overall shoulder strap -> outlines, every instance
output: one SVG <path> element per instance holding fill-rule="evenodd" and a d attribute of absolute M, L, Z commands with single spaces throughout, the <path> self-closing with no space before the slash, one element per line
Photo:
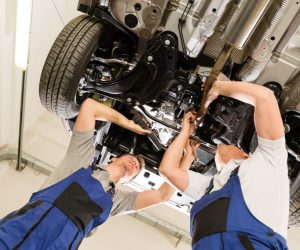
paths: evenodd
<path fill-rule="evenodd" d="M 209 194 L 212 189 L 213 189 L 214 185 L 213 183 L 214 179 L 215 178 L 212 178 L 208 187 L 206 188 L 205 193 L 205 194 Z"/>
<path fill-rule="evenodd" d="M 95 157 L 93 163 L 88 167 L 91 169 L 92 173 L 97 170 L 103 171 L 107 171 L 106 170 L 101 168 L 97 166 L 96 162 L 96 158 Z M 112 196 L 113 197 L 115 193 L 115 184 L 112 182 L 109 183 L 110 188 L 105 192 L 111 194 Z"/>
<path fill-rule="evenodd" d="M 211 190 L 212 190 L 214 186 L 213 181 L 214 183 L 214 178 L 212 178 L 209 185 L 206 189 L 205 194 L 209 194 Z M 240 166 L 237 167 L 231 172 L 230 177 L 235 176 L 237 176 L 239 169 Z"/>
<path fill-rule="evenodd" d="M 232 171 L 230 175 L 230 177 L 234 176 L 238 176 L 237 175 L 239 171 L 240 165 L 238 166 L 233 170 Z"/>
<path fill-rule="evenodd" d="M 94 173 L 95 170 L 102 169 L 98 167 L 96 163 L 97 158 L 94 158 L 93 163 L 89 166 Z"/>

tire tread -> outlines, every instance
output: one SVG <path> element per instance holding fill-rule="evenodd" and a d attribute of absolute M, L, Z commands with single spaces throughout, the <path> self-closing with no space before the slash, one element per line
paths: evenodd
<path fill-rule="evenodd" d="M 73 118 L 77 113 L 79 108 L 74 101 L 79 81 L 78 76 L 78 72 L 82 69 L 84 62 L 88 62 L 92 48 L 90 47 L 95 47 L 95 43 L 98 44 L 98 40 L 103 26 L 98 19 L 87 15 L 82 15 L 75 18 L 68 23 L 60 33 L 56 39 L 46 59 L 41 75 L 39 88 L 39 92 L 41 103 L 48 111 L 56 113 L 59 116 L 65 118 Z"/>

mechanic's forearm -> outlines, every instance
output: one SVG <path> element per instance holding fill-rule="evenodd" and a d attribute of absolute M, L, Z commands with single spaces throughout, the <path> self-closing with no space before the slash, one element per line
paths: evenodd
<path fill-rule="evenodd" d="M 165 171 L 170 171 L 175 168 L 179 168 L 180 167 L 180 163 L 183 153 L 185 146 L 189 137 L 189 129 L 184 127 L 175 139 L 168 148 L 165 153 L 162 160 L 159 168 L 162 173 L 165 174 Z"/>
<path fill-rule="evenodd" d="M 131 130 L 132 128 L 133 121 L 130 120 L 125 117 L 125 116 L 118 112 L 112 109 L 109 116 L 108 116 L 107 120 L 117 125 L 127 129 Z"/>
<path fill-rule="evenodd" d="M 121 114 L 117 111 L 103 104 L 96 101 L 94 101 L 94 109 L 95 119 L 98 120 L 108 121 L 114 123 L 120 122 L 118 121 L 122 120 L 123 115 Z M 123 122 L 127 120 L 128 122 L 128 119 L 124 117 L 123 120 L 124 120 Z"/>
<path fill-rule="evenodd" d="M 170 199 L 173 195 L 175 191 L 175 188 L 174 188 L 170 185 L 168 183 L 164 182 L 159 188 L 158 191 L 160 192 L 161 196 L 161 202 L 164 202 L 170 200 Z"/>
<path fill-rule="evenodd" d="M 185 156 L 181 159 L 179 167 L 184 170 L 189 170 L 195 158 L 193 156 L 193 158 L 191 157 Z"/>
<path fill-rule="evenodd" d="M 273 92 L 265 87 L 258 85 L 249 83 L 239 82 L 224 82 L 216 81 L 216 87 L 220 95 L 231 97 L 246 103 L 253 105 L 255 109 L 254 114 L 254 120 L 256 131 L 258 136 L 266 139 L 275 140 L 281 138 L 284 134 L 284 130 L 280 112 L 277 101 L 275 97 Z"/>
<path fill-rule="evenodd" d="M 243 82 L 237 82 L 239 81 L 234 82 L 230 81 L 216 81 L 215 84 L 218 90 L 219 94 L 224 96 L 231 97 L 254 106 L 256 106 L 260 100 L 264 100 L 272 98 L 273 92 L 265 87 L 255 84 Z"/>
<path fill-rule="evenodd" d="M 108 121 L 113 123 L 119 126 L 123 127 L 127 129 L 131 129 L 132 127 L 132 122 L 123 115 L 117 111 L 112 108 L 109 107 L 96 101 L 95 100 L 93 106 L 94 104 L 95 119 L 97 120 Z"/>
<path fill-rule="evenodd" d="M 175 191 L 175 189 L 165 182 L 156 190 L 149 190 L 141 192 L 138 193 L 137 196 L 134 207 L 135 210 L 143 209 L 160 203 L 166 201 L 167 201 L 171 198 Z"/>

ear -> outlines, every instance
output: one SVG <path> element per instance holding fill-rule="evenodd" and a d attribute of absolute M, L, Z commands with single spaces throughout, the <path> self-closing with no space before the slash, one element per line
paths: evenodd
<path fill-rule="evenodd" d="M 116 159 L 116 157 L 114 157 L 109 160 L 112 162 L 114 162 Z"/>

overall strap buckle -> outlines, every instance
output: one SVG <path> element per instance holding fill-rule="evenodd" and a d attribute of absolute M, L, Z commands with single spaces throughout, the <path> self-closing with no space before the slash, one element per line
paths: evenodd
<path fill-rule="evenodd" d="M 94 158 L 93 162 L 90 166 L 90 168 L 92 171 L 93 172 L 97 170 L 103 171 L 107 171 L 106 170 L 101 168 L 97 166 L 96 162 L 97 158 Z M 110 193 L 113 197 L 115 193 L 115 184 L 112 182 L 109 183 L 110 188 L 106 191 L 106 193 Z"/>
<path fill-rule="evenodd" d="M 214 183 L 213 185 L 214 178 L 212 178 L 208 187 L 206 188 L 205 193 L 205 194 L 209 194 L 213 188 L 214 187 Z M 234 176 L 238 176 L 237 175 L 239 171 L 240 166 L 237 167 L 231 172 L 230 177 Z"/>
<path fill-rule="evenodd" d="M 110 193 L 113 197 L 115 193 L 115 184 L 112 182 L 109 183 L 110 187 L 106 192 L 106 193 Z"/>
<path fill-rule="evenodd" d="M 101 169 L 97 166 L 96 162 L 97 158 L 94 158 L 93 162 L 90 166 L 90 167 L 92 171 L 93 172 L 99 169 Z"/>

